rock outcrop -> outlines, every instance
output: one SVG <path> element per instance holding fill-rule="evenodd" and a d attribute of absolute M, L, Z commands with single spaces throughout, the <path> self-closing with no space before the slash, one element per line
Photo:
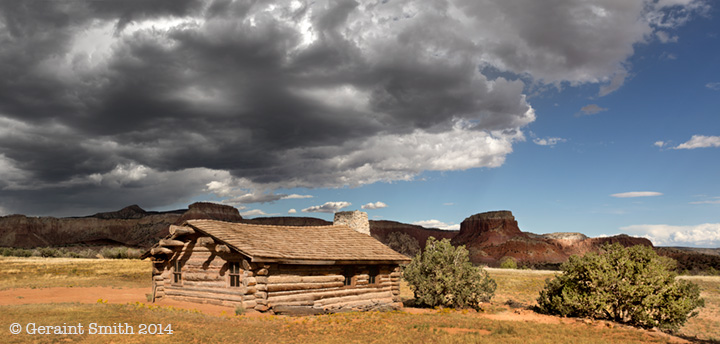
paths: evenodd
<path fill-rule="evenodd" d="M 465 219 L 461 224 L 460 232 L 453 238 L 452 243 L 457 246 L 464 245 L 468 249 L 472 263 L 496 266 L 503 257 L 514 257 L 521 265 L 532 266 L 539 266 L 556 265 L 565 261 L 572 255 L 582 255 L 592 251 L 598 251 L 601 246 L 607 243 L 619 243 L 625 246 L 639 245 L 637 244 L 652 246 L 651 242 L 644 238 L 639 238 L 622 235 L 612 237 L 590 238 L 580 233 L 553 233 L 540 235 L 521 231 L 514 217 L 510 211 L 493 211 L 473 215 Z"/>
<path fill-rule="evenodd" d="M 488 246 L 500 244 L 514 238 L 519 238 L 528 239 L 527 235 L 520 231 L 517 222 L 511 212 L 505 211 L 494 211 L 476 214 L 467 218 L 461 223 L 459 233 L 453 238 L 452 243 L 455 245 L 466 245 L 472 243 L 482 243 L 483 246 Z"/>
<path fill-rule="evenodd" d="M 260 218 L 246 219 L 239 222 L 252 224 L 265 225 L 288 226 L 323 226 L 332 225 L 332 222 L 327 221 L 322 219 L 310 217 L 258 217 Z"/>
<path fill-rule="evenodd" d="M 370 220 L 370 229 L 371 235 L 383 243 L 387 243 L 388 235 L 393 232 L 397 232 L 404 233 L 417 240 L 420 248 L 424 248 L 427 240 L 430 236 L 440 239 L 446 238 L 451 239 L 458 234 L 458 231 L 443 230 L 434 228 L 426 228 L 421 226 L 385 220 Z"/>
<path fill-rule="evenodd" d="M 188 210 L 184 212 L 176 222 L 175 224 L 179 225 L 188 220 L 199 219 L 206 219 L 230 222 L 241 222 L 243 219 L 237 208 L 228 205 L 206 202 L 197 202 L 189 205 Z"/>
<path fill-rule="evenodd" d="M 191 219 L 211 219 L 223 221 L 292 226 L 319 226 L 333 224 L 321 219 L 309 217 L 269 217 L 244 220 L 235 207 L 213 203 L 200 202 L 192 204 L 186 209 L 161 212 L 149 212 L 134 204 L 114 212 L 98 213 L 92 216 L 71 218 L 31 217 L 16 215 L 0 217 L 0 247 L 32 248 L 36 247 L 85 245 L 90 246 L 124 246 L 147 248 L 168 234 L 169 225 L 178 224 Z M 497 266 L 503 257 L 513 257 L 523 266 L 546 267 L 550 264 L 558 265 L 574 254 L 580 255 L 597 250 L 606 243 L 618 243 L 629 246 L 638 244 L 652 246 L 649 240 L 625 235 L 596 238 L 589 238 L 580 233 L 553 233 L 540 235 L 521 231 L 516 220 L 510 211 L 503 210 L 476 214 L 464 219 L 459 231 L 449 231 L 390 221 L 369 221 L 370 235 L 387 244 L 390 233 L 403 233 L 417 241 L 419 247 L 424 248 L 430 235 L 438 239 L 450 238 L 453 245 L 466 245 L 473 263 Z M 716 257 L 708 258 L 698 252 L 666 251 L 665 255 L 680 257 L 681 265 L 688 270 L 698 262 L 715 267 Z"/>

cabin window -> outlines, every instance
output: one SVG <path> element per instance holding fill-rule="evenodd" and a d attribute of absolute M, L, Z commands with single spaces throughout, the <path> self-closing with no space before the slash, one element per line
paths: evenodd
<path fill-rule="evenodd" d="M 240 263 L 238 262 L 230 262 L 229 265 L 229 272 L 230 286 L 233 287 L 239 287 L 241 286 L 240 277 Z"/>
<path fill-rule="evenodd" d="M 345 278 L 344 281 L 344 285 L 347 286 L 353 286 L 355 278 L 354 280 L 355 271 L 354 267 L 345 267 L 344 270 L 343 274 Z"/>
<path fill-rule="evenodd" d="M 373 284 L 377 283 L 377 277 L 379 274 L 379 268 L 376 266 L 370 266 L 368 276 L 369 274 L 368 282 L 369 284 Z"/>
<path fill-rule="evenodd" d="M 174 263 L 174 269 L 173 273 L 174 277 L 174 283 L 179 284 L 183 283 L 182 282 L 182 275 L 181 264 L 180 260 L 176 260 Z"/>

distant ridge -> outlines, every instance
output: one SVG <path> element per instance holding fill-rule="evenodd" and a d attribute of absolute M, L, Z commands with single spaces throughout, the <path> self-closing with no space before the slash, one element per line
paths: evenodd
<path fill-rule="evenodd" d="M 225 221 L 238 221 L 243 220 L 236 208 L 230 206 L 212 203 L 199 202 L 192 204 L 186 209 L 157 212 L 149 212 L 136 205 L 132 205 L 113 212 L 103 212 L 88 216 L 59 218 L 51 217 L 28 217 L 24 215 L 13 215 L 0 217 L 0 247 L 30 248 L 51 246 L 58 247 L 78 245 L 97 246 L 124 246 L 145 248 L 150 246 L 168 234 L 168 229 L 170 225 L 190 219 L 213 219 Z"/>
<path fill-rule="evenodd" d="M 164 211 L 146 211 L 136 204 L 125 207 L 117 211 L 97 213 L 89 216 L 60 218 L 48 217 L 28 217 L 24 215 L 10 215 L 0 217 L 0 247 L 30 248 L 41 247 L 90 246 L 120 246 L 148 248 L 167 235 L 169 226 L 193 219 L 211 219 L 223 221 L 273 225 L 298 226 L 315 226 L 330 225 L 329 221 L 312 217 L 263 217 L 244 220 L 236 208 L 227 205 L 205 202 L 196 202 L 183 209 Z M 444 230 L 385 220 L 370 220 L 370 235 L 388 245 L 392 232 L 405 235 L 405 240 L 415 240 L 422 250 L 430 236 L 440 239 L 447 238 L 455 245 L 463 245 L 469 250 L 471 259 L 474 263 L 498 266 L 501 259 L 512 256 L 521 266 L 548 268 L 556 267 L 571 255 L 597 251 L 603 244 L 616 242 L 626 246 L 639 244 L 653 246 L 648 239 L 628 236 L 624 234 L 610 237 L 590 238 L 581 233 L 558 233 L 538 234 L 521 231 L 512 213 L 506 210 L 474 214 L 462 221 L 459 231 Z M 679 271 L 703 272 L 720 270 L 720 248 L 711 249 L 684 247 L 655 247 L 657 253 L 677 260 Z"/>

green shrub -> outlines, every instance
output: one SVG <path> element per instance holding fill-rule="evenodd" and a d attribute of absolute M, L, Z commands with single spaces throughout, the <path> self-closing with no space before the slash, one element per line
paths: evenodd
<path fill-rule="evenodd" d="M 243 304 L 236 306 L 235 311 L 235 315 L 240 316 L 246 313 L 246 309 Z"/>
<path fill-rule="evenodd" d="M 486 271 L 473 265 L 469 260 L 468 252 L 464 246 L 456 247 L 452 246 L 447 238 L 437 242 L 436 238 L 430 237 L 423 252 L 418 253 L 404 270 L 404 277 L 414 292 L 416 300 L 419 304 L 432 307 L 439 306 L 457 308 L 469 307 L 479 309 L 481 303 L 489 301 L 492 297 L 497 286 L 495 281 L 489 277 Z"/>
<path fill-rule="evenodd" d="M 500 261 L 500 268 L 507 269 L 517 269 L 518 267 L 517 262 L 515 258 L 508 256 L 504 256 Z"/>
<path fill-rule="evenodd" d="M 538 308 L 541 312 L 565 316 L 605 319 L 644 328 L 658 327 L 665 330 L 675 330 L 684 324 L 688 318 L 696 315 L 695 308 L 704 306 L 704 300 L 700 298 L 700 290 L 696 284 L 682 280 L 677 280 L 673 271 L 675 264 L 674 260 L 658 256 L 652 248 L 641 245 L 625 248 L 618 244 L 604 246 L 602 254 L 588 253 L 584 257 L 572 256 L 562 267 L 563 274 L 548 280 L 538 299 Z"/>
<path fill-rule="evenodd" d="M 142 251 L 138 249 L 126 247 L 105 247 L 100 251 L 100 255 L 105 258 L 112 259 L 137 259 L 142 255 Z"/>

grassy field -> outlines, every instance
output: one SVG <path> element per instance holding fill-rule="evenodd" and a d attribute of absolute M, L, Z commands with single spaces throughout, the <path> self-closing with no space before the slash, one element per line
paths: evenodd
<path fill-rule="evenodd" d="M 0 257 L 0 290 L 12 288 L 80 287 L 144 287 L 151 288 L 150 272 L 151 266 L 149 261 L 126 259 L 92 259 L 70 258 L 42 258 L 34 257 L 26 258 Z"/>
<path fill-rule="evenodd" d="M 538 291 L 543 287 L 545 278 L 552 277 L 554 272 L 490 269 L 490 274 L 498 283 L 496 296 L 483 312 L 439 310 L 427 310 L 415 312 L 351 313 L 296 318 L 275 316 L 210 316 L 193 311 L 138 303 L 130 304 L 86 304 L 70 303 L 23 305 L 0 305 L 0 330 L 6 343 L 59 342 L 115 343 L 178 342 L 190 343 L 223 342 L 284 343 L 323 343 L 386 342 L 409 343 L 425 342 L 442 343 L 654 343 L 677 342 L 675 338 L 656 332 L 643 331 L 598 321 L 593 322 L 540 316 L 522 308 L 534 304 Z M 132 260 L 22 259 L 0 258 L 0 288 L 16 288 L 104 286 L 115 287 L 149 287 L 149 262 Z M 705 342 L 720 339 L 720 277 L 683 277 L 701 285 L 707 306 L 679 332 L 686 337 L 697 337 Z M 107 326 L 126 323 L 135 330 L 135 335 L 45 335 L 24 333 L 27 323 L 42 325 L 84 324 L 86 330 L 91 322 Z M 161 335 L 137 334 L 141 324 L 162 324 L 163 329 L 170 325 L 174 333 Z M 13 323 L 23 324 L 23 334 L 9 335 L 9 326 Z M 405 285 L 401 291 L 405 297 L 411 297 L 411 291 Z M 522 315 L 538 318 L 530 320 Z"/>

